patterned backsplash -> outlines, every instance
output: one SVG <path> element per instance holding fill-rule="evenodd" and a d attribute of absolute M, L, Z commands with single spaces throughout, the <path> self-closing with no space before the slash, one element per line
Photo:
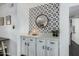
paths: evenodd
<path fill-rule="evenodd" d="M 59 30 L 59 11 L 60 7 L 59 3 L 47 3 L 49 4 L 45 4 L 40 6 L 34 7 L 29 9 L 29 24 L 30 22 L 29 26 L 29 30 L 32 31 L 32 30 L 35 26 L 40 32 L 47 33 L 52 31 L 53 30 Z M 48 22 L 47 26 L 46 27 L 41 29 L 36 25 L 35 21 L 38 15 L 39 16 L 41 14 L 43 14 L 47 16 L 49 21 Z"/>

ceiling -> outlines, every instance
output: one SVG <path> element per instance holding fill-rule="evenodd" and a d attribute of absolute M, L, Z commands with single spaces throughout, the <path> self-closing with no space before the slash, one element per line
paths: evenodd
<path fill-rule="evenodd" d="M 74 6 L 69 8 L 69 17 L 79 17 L 79 4 L 78 6 Z"/>

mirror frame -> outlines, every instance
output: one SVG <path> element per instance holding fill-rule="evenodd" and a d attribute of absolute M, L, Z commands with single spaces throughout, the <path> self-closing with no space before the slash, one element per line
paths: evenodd
<path fill-rule="evenodd" d="M 42 14 L 41 14 L 37 16 L 35 22 L 38 27 L 42 29 L 43 28 L 45 28 L 48 24 L 49 20 L 47 16 L 48 15 Z M 42 27 L 39 27 L 37 23 L 37 20 L 39 16 L 43 16 L 42 15 L 46 17 L 47 17 L 47 22 L 46 26 Z"/>

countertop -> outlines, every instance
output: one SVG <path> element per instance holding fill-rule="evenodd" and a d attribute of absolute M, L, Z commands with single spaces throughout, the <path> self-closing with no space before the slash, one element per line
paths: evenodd
<path fill-rule="evenodd" d="M 54 37 L 53 38 L 52 33 L 42 33 L 38 35 L 35 36 L 24 33 L 23 33 L 19 36 L 30 38 L 28 37 L 33 38 L 43 38 L 47 39 L 45 38 L 49 39 L 58 40 L 60 38 L 58 37 Z"/>
<path fill-rule="evenodd" d="M 0 37 L 0 41 L 2 41 L 9 40 L 9 38 Z"/>

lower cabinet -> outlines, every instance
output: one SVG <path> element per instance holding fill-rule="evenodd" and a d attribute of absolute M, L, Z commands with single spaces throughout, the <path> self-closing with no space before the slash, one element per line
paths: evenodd
<path fill-rule="evenodd" d="M 21 55 L 24 56 L 35 56 L 36 54 L 35 43 L 35 39 L 27 38 L 23 37 L 21 41 Z"/>
<path fill-rule="evenodd" d="M 58 42 L 55 42 L 51 40 L 47 40 L 46 49 L 47 54 L 46 52 L 47 56 L 58 56 Z"/>
<path fill-rule="evenodd" d="M 21 55 L 24 56 L 22 55 L 27 55 L 26 52 L 27 54 L 26 50 L 27 52 L 26 45 L 26 39 L 22 37 L 21 38 Z"/>
<path fill-rule="evenodd" d="M 29 48 L 28 46 L 29 50 L 28 53 L 29 51 L 29 56 L 35 56 L 36 54 L 35 43 L 35 39 L 29 38 Z"/>
<path fill-rule="evenodd" d="M 58 56 L 58 41 L 53 41 L 52 39 L 42 38 L 32 38 L 28 37 L 27 39 L 27 37 L 23 37 L 21 40 L 21 48 L 22 46 L 21 51 L 21 55 L 28 56 Z"/>
<path fill-rule="evenodd" d="M 46 44 L 45 40 L 41 39 L 37 39 L 37 56 L 45 56 L 46 53 L 44 52 L 46 51 L 45 48 L 45 42 Z"/>
<path fill-rule="evenodd" d="M 25 49 L 24 55 L 29 56 L 29 42 L 28 38 L 23 38 L 25 42 L 25 43 L 22 42 L 23 45 L 25 45 L 24 49 L 25 47 L 24 51 Z"/>

